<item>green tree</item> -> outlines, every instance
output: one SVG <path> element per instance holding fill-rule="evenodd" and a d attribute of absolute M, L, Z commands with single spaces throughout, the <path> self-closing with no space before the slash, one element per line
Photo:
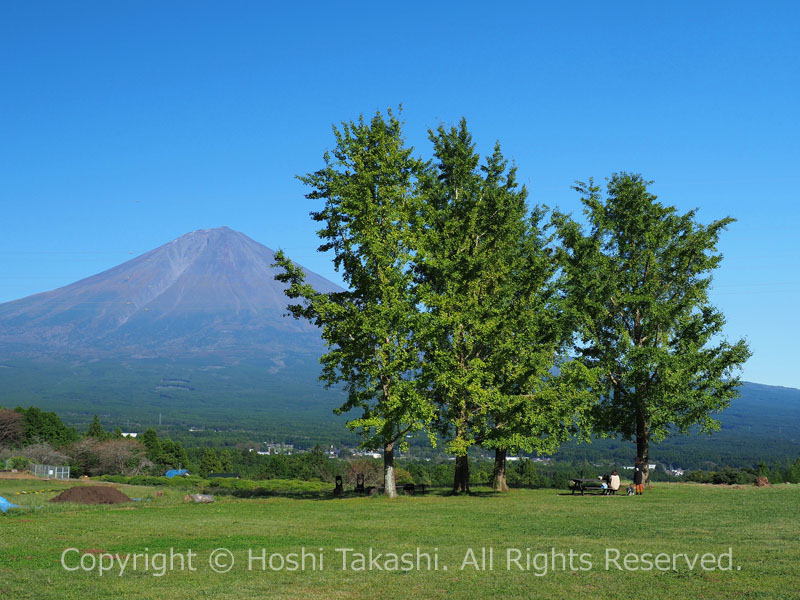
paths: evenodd
<path fill-rule="evenodd" d="M 619 173 L 609 178 L 605 200 L 595 182 L 577 184 L 588 226 L 588 233 L 569 217 L 560 213 L 555 219 L 564 245 L 559 258 L 567 276 L 568 295 L 582 320 L 577 354 L 586 365 L 600 370 L 603 379 L 597 389 L 601 396 L 594 415 L 597 432 L 636 440 L 638 457 L 648 466 L 650 441 L 658 442 L 673 431 L 685 433 L 695 424 L 704 432 L 712 432 L 720 426 L 710 415 L 728 406 L 740 383 L 735 373 L 750 354 L 745 341 L 720 341 L 725 317 L 709 303 L 708 293 L 712 272 L 723 258 L 716 250 L 719 234 L 734 220 L 728 217 L 704 226 L 696 221 L 696 210 L 680 215 L 674 207 L 662 205 L 648 190 L 650 183 L 638 175 Z"/>
<path fill-rule="evenodd" d="M 526 486 L 536 487 L 538 484 L 538 477 L 536 468 L 533 462 L 527 458 L 523 458 L 517 463 L 516 467 L 519 483 Z"/>
<path fill-rule="evenodd" d="M 199 473 L 201 477 L 207 477 L 211 473 L 220 472 L 220 463 L 215 451 L 211 448 L 206 448 L 203 453 L 199 469 Z"/>
<path fill-rule="evenodd" d="M 89 427 L 87 432 L 86 437 L 90 437 L 99 440 L 103 440 L 108 437 L 98 417 L 98 415 L 94 415 L 93 419 Z"/>
<path fill-rule="evenodd" d="M 223 449 L 219 454 L 219 466 L 220 472 L 229 473 L 233 471 L 233 457 L 229 449 Z"/>
<path fill-rule="evenodd" d="M 40 442 L 48 443 L 55 447 L 61 447 L 78 439 L 78 435 L 74 428 L 67 428 L 55 412 L 44 412 L 35 407 L 24 408 L 18 407 L 14 410 L 24 416 L 25 434 L 25 442 L 29 444 Z"/>
<path fill-rule="evenodd" d="M 435 166 L 428 171 L 422 187 L 425 201 L 418 224 L 419 250 L 415 258 L 426 321 L 422 331 L 426 334 L 424 378 L 440 407 L 440 428 L 456 458 L 453 492 L 469 491 L 468 449 L 476 444 L 496 449 L 494 488 L 506 490 L 506 456 L 508 449 L 555 451 L 592 399 L 577 384 L 586 371 L 578 366 L 568 367 L 572 387 L 557 384 L 558 378 L 550 373 L 572 332 L 560 306 L 555 267 L 547 237 L 540 223 L 545 213 L 540 207 L 529 213 L 526 188 L 517 184 L 515 167 L 510 167 L 497 144 L 482 166 L 464 118 L 458 126 L 428 132 L 434 147 Z"/>
<path fill-rule="evenodd" d="M 597 401 L 593 389 L 597 381 L 597 372 L 575 361 L 569 361 L 558 354 L 558 348 L 544 344 L 530 346 L 520 351 L 520 357 L 533 361 L 529 373 L 525 378 L 525 388 L 514 381 L 511 391 L 502 395 L 497 405 L 491 408 L 491 427 L 483 446 L 496 449 L 492 486 L 497 491 L 507 491 L 506 460 L 508 451 L 535 452 L 539 454 L 553 454 L 571 438 L 586 441 L 591 435 L 591 409 Z"/>
<path fill-rule="evenodd" d="M 302 302 L 288 307 L 295 318 L 305 318 L 320 327 L 329 350 L 322 358 L 322 378 L 328 386 L 343 385 L 348 398 L 338 412 L 361 411 L 347 425 L 363 434 L 363 446 L 383 449 L 385 495 L 395 496 L 394 450 L 404 445 L 406 435 L 423 429 L 434 417 L 433 407 L 417 383 L 421 360 L 416 341 L 419 323 L 411 267 L 415 247 L 409 224 L 419 205 L 415 184 L 424 166 L 404 144 L 401 124 L 390 110 L 386 119 L 379 112 L 367 123 L 363 117 L 334 129 L 336 149 L 324 155 L 324 168 L 299 178 L 312 189 L 306 198 L 324 201 L 323 209 L 311 214 L 322 226 L 317 235 L 324 241 L 318 251 L 333 253 L 333 263 L 350 289 L 341 292 L 319 293 L 304 281 L 304 272 L 281 252 L 276 254 L 276 262 L 284 271 L 275 278 L 289 284 L 287 295 Z"/>
<path fill-rule="evenodd" d="M 187 468 L 188 462 L 188 457 L 185 449 L 180 442 L 174 442 L 169 438 L 161 442 L 161 453 L 159 459 L 159 465 L 163 468 Z"/>
<path fill-rule="evenodd" d="M 160 463 L 161 447 L 157 432 L 153 428 L 149 428 L 142 434 L 142 441 L 146 448 L 147 458 L 154 463 Z"/>

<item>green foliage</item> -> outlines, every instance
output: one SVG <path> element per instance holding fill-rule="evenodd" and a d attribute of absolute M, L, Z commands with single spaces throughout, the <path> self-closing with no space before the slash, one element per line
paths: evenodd
<path fill-rule="evenodd" d="M 752 470 L 736 469 L 730 467 L 726 467 L 718 471 L 691 471 L 685 475 L 685 480 L 690 482 L 733 485 L 738 484 L 747 484 L 752 485 L 757 475 Z"/>
<path fill-rule="evenodd" d="M 174 477 L 170 478 L 162 476 L 151 476 L 143 475 L 135 476 L 113 475 L 104 475 L 97 478 L 100 481 L 104 481 L 123 484 L 134 485 L 159 486 L 165 486 L 182 489 L 197 489 L 207 485 L 209 480 L 196 476 Z"/>
<path fill-rule="evenodd" d="M 348 397 L 338 412 L 361 411 L 360 416 L 348 421 L 348 426 L 364 435 L 364 446 L 385 449 L 387 463 L 386 476 L 391 477 L 391 464 L 395 443 L 404 444 L 404 435 L 422 430 L 434 417 L 433 407 L 419 387 L 416 377 L 422 366 L 416 338 L 419 327 L 417 301 L 413 292 L 411 264 L 415 247 L 409 224 L 418 208 L 415 183 L 424 165 L 411 156 L 412 148 L 405 148 L 400 121 L 389 111 L 386 119 L 379 112 L 367 123 L 363 117 L 333 129 L 337 144 L 332 152 L 324 154 L 325 167 L 299 178 L 312 189 L 306 198 L 324 201 L 322 209 L 311 214 L 323 226 L 317 233 L 323 241 L 318 250 L 333 252 L 334 267 L 340 272 L 350 291 L 320 293 L 304 282 L 304 271 L 279 251 L 275 263 L 284 270 L 275 278 L 289 284 L 287 296 L 302 302 L 288 306 L 295 318 L 305 318 L 320 327 L 329 351 L 321 358 L 322 378 L 328 386 L 343 385 Z M 386 489 L 393 492 L 394 486 L 387 482 Z"/>
<path fill-rule="evenodd" d="M 38 408 L 30 406 L 27 410 L 17 406 L 16 411 L 24 415 L 25 437 L 26 445 L 39 442 L 47 443 L 55 447 L 60 447 L 76 440 L 78 435 L 74 428 L 67 428 L 55 412 L 44 412 Z"/>
<path fill-rule="evenodd" d="M 12 469 L 16 469 L 20 470 L 27 469 L 31 461 L 27 458 L 22 456 L 15 456 L 7 459 L 6 464 L 6 468 Z"/>
<path fill-rule="evenodd" d="M 183 468 L 187 467 L 189 463 L 187 453 L 183 446 L 178 442 L 174 442 L 169 438 L 161 442 L 161 452 L 158 456 L 157 464 L 163 470 Z"/>
<path fill-rule="evenodd" d="M 439 406 L 439 425 L 449 451 L 462 458 L 474 444 L 489 448 L 553 452 L 572 435 L 584 431 L 587 412 L 595 398 L 585 390 L 592 385 L 592 371 L 579 364 L 563 364 L 564 350 L 573 333 L 571 321 L 565 315 L 550 238 L 541 223 L 545 213 L 539 206 L 530 213 L 526 204 L 527 190 L 516 183 L 516 167 L 509 167 L 498 144 L 482 166 L 464 119 L 458 126 L 428 132 L 434 148 L 434 166 L 429 169 L 421 187 L 424 201 L 416 226 L 419 248 L 413 263 L 418 276 L 420 301 L 424 308 L 424 363 L 422 377 Z M 466 461 L 458 458 L 459 489 L 465 489 Z M 562 366 L 557 375 L 552 368 Z"/>
<path fill-rule="evenodd" d="M 155 463 L 159 462 L 162 450 L 157 432 L 152 428 L 148 428 L 143 434 L 141 438 L 143 444 L 145 445 L 146 449 L 147 458 Z"/>
<path fill-rule="evenodd" d="M 199 468 L 199 475 L 204 478 L 213 472 L 218 472 L 221 470 L 220 463 L 214 450 L 210 448 L 205 448 Z"/>
<path fill-rule="evenodd" d="M 395 479 L 398 486 L 415 483 L 415 479 L 413 475 L 407 470 L 401 467 L 396 467 L 395 472 Z"/>
<path fill-rule="evenodd" d="M 530 459 L 525 458 L 514 462 L 509 470 L 509 475 L 508 479 L 511 486 L 516 485 L 528 487 L 550 487 L 546 485 L 540 485 L 536 467 Z"/>
<path fill-rule="evenodd" d="M 218 454 L 219 466 L 220 472 L 227 473 L 231 472 L 233 469 L 233 457 L 229 449 L 224 449 Z"/>
<path fill-rule="evenodd" d="M 697 223 L 695 210 L 681 215 L 672 207 L 662 205 L 646 188 L 651 184 L 638 175 L 614 174 L 608 182 L 606 199 L 594 182 L 576 184 L 588 223 L 588 232 L 584 234 L 580 226 L 564 214 L 554 216 L 563 244 L 559 256 L 567 277 L 568 298 L 579 320 L 580 336 L 577 352 L 584 365 L 602 372 L 602 383 L 597 389 L 602 399 L 594 414 L 597 433 L 637 439 L 637 452 L 646 462 L 650 441 L 659 441 L 672 432 L 685 432 L 697 424 L 704 433 L 719 428 L 711 414 L 728 406 L 740 383 L 734 372 L 750 355 L 745 341 L 719 341 L 725 319 L 707 300 L 712 271 L 718 267 L 722 257 L 716 250 L 719 234 L 734 220 L 726 217 L 707 226 Z"/>
<path fill-rule="evenodd" d="M 90 437 L 99 440 L 107 439 L 108 435 L 105 431 L 97 415 L 94 415 L 93 419 L 91 423 L 87 432 L 86 437 Z"/>

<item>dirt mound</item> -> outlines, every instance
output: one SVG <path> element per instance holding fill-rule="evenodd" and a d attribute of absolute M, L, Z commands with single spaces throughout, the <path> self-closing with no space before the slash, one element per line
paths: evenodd
<path fill-rule="evenodd" d="M 108 486 L 94 485 L 96 486 L 79 486 L 68 489 L 50 500 L 50 502 L 68 502 L 84 504 L 117 504 L 131 501 L 130 498 L 115 488 Z"/>

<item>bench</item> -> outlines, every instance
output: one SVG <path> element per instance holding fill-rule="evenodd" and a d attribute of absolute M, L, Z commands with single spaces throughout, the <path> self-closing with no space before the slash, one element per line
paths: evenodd
<path fill-rule="evenodd" d="M 613 494 L 615 490 L 605 489 L 602 486 L 602 480 L 598 479 L 590 479 L 572 478 L 569 488 L 574 496 L 578 490 L 582 496 L 587 492 L 592 493 L 600 493 L 604 495 L 609 494 Z"/>

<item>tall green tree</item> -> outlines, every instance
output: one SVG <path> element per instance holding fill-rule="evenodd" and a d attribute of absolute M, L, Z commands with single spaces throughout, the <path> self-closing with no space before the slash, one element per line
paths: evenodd
<path fill-rule="evenodd" d="M 740 383 L 736 372 L 751 354 L 744 340 L 729 342 L 722 338 L 724 316 L 710 304 L 708 294 L 712 273 L 723 259 L 716 249 L 720 234 L 734 219 L 724 218 L 705 225 L 697 222 L 695 210 L 680 215 L 675 207 L 662 205 L 648 189 L 650 183 L 638 175 L 619 173 L 609 178 L 605 197 L 592 180 L 574 186 L 581 196 L 588 231 L 564 214 L 555 216 L 563 243 L 560 260 L 566 274 L 569 296 L 577 313 L 582 316 L 577 354 L 585 364 L 602 372 L 601 398 L 594 415 L 597 432 L 636 440 L 638 458 L 648 465 L 650 445 L 675 431 L 685 433 L 695 424 L 704 432 L 712 432 L 720 427 L 711 414 L 728 406 Z"/>
<path fill-rule="evenodd" d="M 103 427 L 99 419 L 98 415 L 94 415 L 93 419 L 89 427 L 87 432 L 86 437 L 90 437 L 94 438 L 98 440 L 102 440 L 107 439 L 108 436 Z"/>
<path fill-rule="evenodd" d="M 188 457 L 185 449 L 180 442 L 174 442 L 168 438 L 160 443 L 161 447 L 161 451 L 158 464 L 163 468 L 169 469 L 176 468 L 176 469 L 187 468 L 188 464 Z"/>
<path fill-rule="evenodd" d="M 425 310 L 425 379 L 440 407 L 440 429 L 448 440 L 448 449 L 457 455 L 453 491 L 469 491 L 468 449 L 476 444 L 496 449 L 495 489 L 506 489 L 505 461 L 508 450 L 554 451 L 566 438 L 592 399 L 577 385 L 588 370 L 576 364 L 566 368 L 575 392 L 557 384 L 560 376 L 550 373 L 571 335 L 569 320 L 563 314 L 549 238 L 540 224 L 545 212 L 537 207 L 531 214 L 526 203 L 527 190 L 516 182 L 516 167 L 509 167 L 498 144 L 482 164 L 464 119 L 458 126 L 428 132 L 434 148 L 434 166 L 429 170 L 423 186 L 425 202 L 418 223 L 419 250 L 414 260 L 420 283 L 420 298 Z"/>
<path fill-rule="evenodd" d="M 329 386 L 343 385 L 348 398 L 338 412 L 360 411 L 360 416 L 348 421 L 348 426 L 364 435 L 363 446 L 383 449 L 385 495 L 395 496 L 394 450 L 404 445 L 405 436 L 421 430 L 433 419 L 434 409 L 417 382 L 422 363 L 418 348 L 419 320 L 411 267 L 415 246 L 409 222 L 420 209 L 415 185 L 424 165 L 411 155 L 413 150 L 405 145 L 400 121 L 389 111 L 386 118 L 378 112 L 368 123 L 363 117 L 334 129 L 336 147 L 324 156 L 324 168 L 299 178 L 313 190 L 306 196 L 325 205 L 311 216 L 322 226 L 317 235 L 323 240 L 319 252 L 332 252 L 334 265 L 349 289 L 341 292 L 319 293 L 304 281 L 303 271 L 279 251 L 275 261 L 284 271 L 275 278 L 288 284 L 287 295 L 302 302 L 288 306 L 295 318 L 304 318 L 319 326 L 329 351 L 322 357 L 322 379 Z"/>
<path fill-rule="evenodd" d="M 159 463 L 161 452 L 161 444 L 156 431 L 151 427 L 144 432 L 142 436 L 142 441 L 147 449 L 146 452 L 147 458 L 154 463 Z"/>

